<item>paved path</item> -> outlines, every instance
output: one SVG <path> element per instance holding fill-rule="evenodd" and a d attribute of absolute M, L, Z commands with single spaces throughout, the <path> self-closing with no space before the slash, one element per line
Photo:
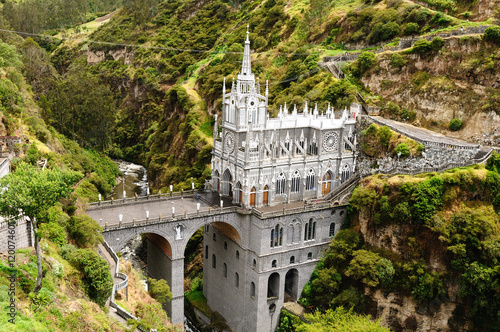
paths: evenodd
<path fill-rule="evenodd" d="M 428 141 L 432 141 L 438 143 L 453 145 L 458 145 L 476 147 L 478 146 L 478 144 L 472 143 L 456 138 L 449 137 L 439 133 L 426 129 L 414 126 L 413 125 L 384 118 L 377 116 L 373 116 L 372 118 L 389 126 L 392 126 L 400 129 L 405 132 L 410 134 L 418 139 Z"/>
<path fill-rule="evenodd" d="M 142 220 L 146 220 L 147 212 L 145 211 L 149 211 L 149 220 L 156 219 L 161 215 L 163 217 L 168 217 L 172 215 L 172 205 L 175 209 L 175 216 L 181 216 L 185 213 L 195 213 L 197 208 L 197 203 L 200 203 L 200 211 L 207 211 L 211 205 L 200 199 L 190 198 L 186 198 L 182 199 L 155 201 L 146 201 L 135 204 L 130 204 L 122 205 L 118 204 L 97 210 L 88 210 L 86 213 L 96 220 L 102 219 L 102 223 L 108 222 L 108 226 L 119 224 L 119 215 L 123 214 L 122 222 L 132 222 L 134 218 L 138 221 Z"/>

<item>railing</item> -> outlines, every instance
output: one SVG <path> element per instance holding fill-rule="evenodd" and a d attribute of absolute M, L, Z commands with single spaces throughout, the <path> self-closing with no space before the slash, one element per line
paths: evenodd
<path fill-rule="evenodd" d="M 469 144 L 463 145 L 448 143 L 442 143 L 433 141 L 429 141 L 415 136 L 415 135 L 408 132 L 400 128 L 396 127 L 377 118 L 370 116 L 365 116 L 370 120 L 380 125 L 389 127 L 392 130 L 412 139 L 419 143 L 420 143 L 426 146 L 433 147 L 445 147 L 456 148 L 464 150 L 470 150 L 481 147 L 479 145 L 475 145 Z"/>
<path fill-rule="evenodd" d="M 132 227 L 147 226 L 165 223 L 188 219 L 218 215 L 236 212 L 239 207 L 232 206 L 234 207 L 216 208 L 210 208 L 207 210 L 197 212 L 187 213 L 172 216 L 164 217 L 152 218 L 144 219 L 136 221 L 124 222 L 104 227 L 104 231 L 109 231 L 118 229 L 123 228 Z"/>
<path fill-rule="evenodd" d="M 104 241 L 103 245 L 110 255 L 115 262 L 115 272 L 113 277 L 124 279 L 124 281 L 113 285 L 112 292 L 110 300 L 110 306 L 116 309 L 118 315 L 126 319 L 132 319 L 137 320 L 137 318 L 129 312 L 123 308 L 114 301 L 115 297 L 115 292 L 124 288 L 128 285 L 128 277 L 124 274 L 119 271 L 119 260 L 117 256 L 106 241 Z M 138 328 L 142 331 L 144 329 Z"/>
<path fill-rule="evenodd" d="M 183 198 L 192 198 L 196 194 L 203 193 L 203 190 L 194 189 L 196 190 L 189 190 L 177 192 L 165 193 L 153 195 L 143 196 L 139 196 L 130 198 L 93 202 L 89 203 L 90 207 L 88 210 L 96 210 L 116 205 L 130 205 L 143 203 L 147 203 L 148 201 L 169 200 Z"/>

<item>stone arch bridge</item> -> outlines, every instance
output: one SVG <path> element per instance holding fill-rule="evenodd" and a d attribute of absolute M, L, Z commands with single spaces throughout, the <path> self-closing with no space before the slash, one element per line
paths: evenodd
<path fill-rule="evenodd" d="M 340 229 L 346 215 L 346 201 L 317 202 L 298 202 L 257 209 L 245 210 L 238 206 L 231 206 L 228 200 L 221 208 L 219 197 L 214 198 L 209 194 L 193 194 L 181 196 L 146 197 L 110 202 L 92 203 L 87 213 L 103 226 L 103 236 L 115 253 L 122 249 L 128 241 L 142 234 L 147 234 L 148 271 L 155 279 L 163 278 L 169 283 L 173 296 L 171 302 L 167 304 L 167 311 L 173 323 L 184 323 L 184 252 L 189 240 L 198 229 L 204 226 L 204 293 L 210 306 L 224 316 L 233 330 L 248 331 L 273 330 L 277 327 L 279 310 L 286 300 L 296 300 L 334 234 Z M 235 295 L 223 296 L 226 288 Z M 231 289 L 230 284 L 238 286 Z M 345 190 L 340 194 L 345 195 Z"/>

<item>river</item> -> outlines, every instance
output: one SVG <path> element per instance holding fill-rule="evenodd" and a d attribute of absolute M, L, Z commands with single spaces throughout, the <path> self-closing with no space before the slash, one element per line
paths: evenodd
<path fill-rule="evenodd" d="M 123 198 L 123 192 L 125 192 L 126 197 L 132 197 L 136 194 L 139 196 L 146 196 L 148 191 L 147 171 L 144 166 L 125 161 L 115 161 L 123 175 L 122 179 L 114 189 L 110 195 L 115 199 Z"/>
<path fill-rule="evenodd" d="M 122 180 L 113 190 L 110 196 L 116 199 L 123 198 L 123 190 L 125 193 L 126 197 L 133 197 L 135 193 L 139 196 L 146 196 L 148 192 L 148 187 L 147 172 L 144 166 L 124 161 L 115 161 L 123 175 Z M 135 251 L 141 247 L 138 242 L 142 242 L 140 236 L 139 237 L 130 241 L 122 251 L 123 256 L 126 260 L 130 260 L 133 266 L 144 275 L 148 265 L 139 257 L 145 257 L 140 254 L 136 255 Z M 184 329 L 188 332 L 198 332 L 199 330 L 195 328 L 189 319 L 184 315 Z"/>

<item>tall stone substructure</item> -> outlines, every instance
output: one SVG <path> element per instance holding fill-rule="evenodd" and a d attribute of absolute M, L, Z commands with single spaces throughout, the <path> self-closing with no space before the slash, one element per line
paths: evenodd
<path fill-rule="evenodd" d="M 320 210 L 299 212 L 287 211 L 290 206 L 301 206 L 300 202 L 324 196 L 352 175 L 356 162 L 356 145 L 355 130 L 356 116 L 361 110 L 359 105 L 353 104 L 350 110 L 344 109 L 338 119 L 330 106 L 321 115 L 317 107 L 310 109 L 305 105 L 300 114 L 295 106 L 290 114 L 286 105 L 281 108 L 277 118 L 270 118 L 267 112 L 268 100 L 268 85 L 266 81 L 265 94 L 261 96 L 259 82 L 251 71 L 250 44 L 247 31 L 241 70 L 229 93 L 223 84 L 222 123 L 219 131 L 217 120 L 214 130 L 211 189 L 224 197 L 231 197 L 234 204 L 240 204 L 246 212 L 254 208 L 263 214 L 239 212 L 238 218 L 246 219 L 241 224 L 245 225 L 240 234 L 220 224 L 214 223 L 204 226 L 204 293 L 211 308 L 224 316 L 233 331 L 274 331 L 278 323 L 280 310 L 285 301 L 296 301 L 333 235 L 339 230 L 345 217 L 345 207 L 331 207 Z M 275 211 L 266 216 L 266 210 Z M 284 213 L 276 213 L 282 207 Z"/>

